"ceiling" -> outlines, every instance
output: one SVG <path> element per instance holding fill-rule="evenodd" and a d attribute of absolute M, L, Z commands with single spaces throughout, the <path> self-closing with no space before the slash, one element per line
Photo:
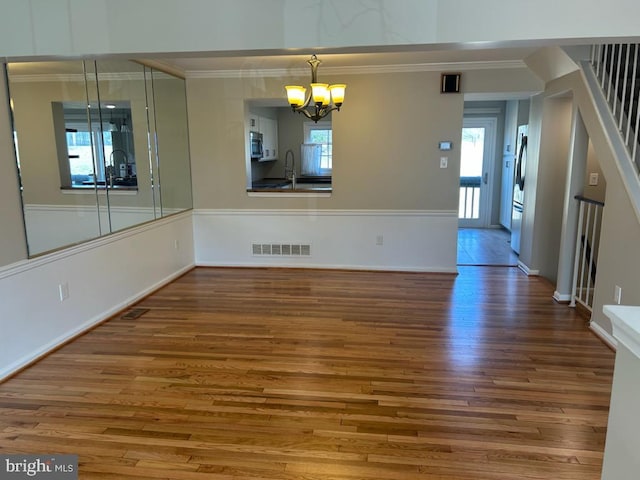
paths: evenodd
<path fill-rule="evenodd" d="M 532 45 L 495 48 L 484 48 L 480 45 L 469 45 L 459 46 L 451 46 L 427 47 L 407 46 L 398 51 L 370 51 L 339 53 L 329 53 L 317 52 L 324 71 L 375 68 L 385 67 L 410 69 L 414 67 L 454 68 L 500 62 L 521 62 L 544 45 Z M 251 72 L 255 73 L 272 71 L 277 72 L 308 69 L 306 62 L 314 52 L 310 50 L 303 53 L 280 51 L 276 52 L 253 52 L 243 55 L 226 53 L 165 55 L 160 58 L 151 58 L 151 65 L 165 66 L 169 71 L 176 71 L 186 75 L 202 73 L 221 73 L 236 74 L 240 72 Z M 14 74 L 31 75 L 47 73 L 52 74 L 82 73 L 82 63 L 78 59 L 65 61 L 21 62 L 11 62 L 8 67 Z M 101 71 L 128 72 L 139 71 L 141 67 L 126 61 L 124 57 L 98 58 Z M 584 55 L 585 48 L 580 46 L 564 47 L 568 54 Z"/>
<path fill-rule="evenodd" d="M 317 53 L 324 68 L 352 68 L 365 67 L 443 64 L 477 63 L 482 62 L 508 62 L 521 61 L 529 55 L 536 51 L 538 47 L 519 47 L 521 48 L 463 49 L 452 49 L 388 52 L 344 53 Z M 193 72 L 252 71 L 261 70 L 274 70 L 307 68 L 306 63 L 313 51 L 302 54 L 297 53 L 273 55 L 177 57 L 161 59 L 161 63 L 172 66 L 186 73 Z"/>

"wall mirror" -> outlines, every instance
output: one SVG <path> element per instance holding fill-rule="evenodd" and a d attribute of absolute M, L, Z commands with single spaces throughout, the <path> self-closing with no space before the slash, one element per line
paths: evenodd
<path fill-rule="evenodd" d="M 90 188 L 94 185 L 113 187 L 137 187 L 136 154 L 132 130 L 132 113 L 129 101 L 103 102 L 108 110 L 108 117 L 103 120 L 97 103 L 90 104 L 88 110 L 86 105 L 78 102 L 52 102 L 52 114 L 59 162 L 61 187 L 74 188 Z M 97 147 L 94 156 L 93 144 Z M 90 115 L 88 123 L 86 117 Z M 91 125 L 91 131 L 87 128 Z"/>
<path fill-rule="evenodd" d="M 29 257 L 92 239 L 192 208 L 185 85 L 184 80 L 127 60 L 77 61 L 10 63 L 6 67 L 13 119 L 14 135 Z M 166 187 L 166 203 L 163 204 L 163 191 Z"/>

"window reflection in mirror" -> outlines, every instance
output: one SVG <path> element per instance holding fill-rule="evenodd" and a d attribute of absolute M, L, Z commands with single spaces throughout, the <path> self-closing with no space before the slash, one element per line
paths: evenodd
<path fill-rule="evenodd" d="M 289 191 L 293 190 L 316 191 L 332 191 L 333 135 L 330 115 L 316 123 L 273 100 L 254 100 L 247 101 L 246 138 L 249 139 L 249 132 L 257 130 L 263 137 L 263 148 L 265 153 L 262 158 L 252 158 L 248 140 L 246 158 L 249 190 L 258 191 Z M 268 136 L 275 130 L 276 140 L 269 140 Z M 267 155 L 266 151 L 272 148 L 277 155 Z"/>
<path fill-rule="evenodd" d="M 153 98 L 151 94 L 150 74 L 144 66 L 131 61 L 110 59 L 96 61 L 96 75 L 87 76 L 89 81 L 97 81 L 97 97 L 90 96 L 90 105 L 97 104 L 99 127 L 103 133 L 103 137 L 111 140 L 112 146 L 103 141 L 96 144 L 96 163 L 101 164 L 104 171 L 103 178 L 98 180 L 107 183 L 106 198 L 108 209 L 108 230 L 114 232 L 156 219 L 160 217 L 160 206 L 154 197 L 154 174 L 149 147 L 149 129 L 147 111 L 152 107 Z M 101 171 L 96 171 L 96 175 L 100 175 Z"/>
<path fill-rule="evenodd" d="M 64 245 L 76 243 L 98 237 L 102 234 L 101 224 L 97 219 L 98 210 L 95 195 L 65 195 L 61 189 L 61 167 L 58 159 L 67 157 L 64 121 L 62 107 L 63 103 L 88 104 L 83 61 L 66 61 L 59 62 L 11 63 L 7 65 L 9 86 L 13 117 L 14 137 L 17 141 L 22 199 L 29 254 L 32 255 L 59 248 Z M 85 115 L 75 119 L 79 129 L 90 131 L 89 118 Z M 71 181 L 67 159 L 67 166 L 63 176 Z"/>
<path fill-rule="evenodd" d="M 56 141 L 63 141 L 64 145 L 57 145 L 58 151 L 63 153 L 59 159 L 61 174 L 61 187 L 84 188 L 96 185 L 104 187 L 133 187 L 137 186 L 136 169 L 136 159 L 133 136 L 131 129 L 132 117 L 129 101 L 102 101 L 108 116 L 103 118 L 97 104 L 87 106 L 77 102 L 52 102 L 54 128 L 60 130 L 64 129 L 64 135 L 60 132 L 56 132 Z M 61 114 L 62 120 L 55 118 Z"/>
<path fill-rule="evenodd" d="M 8 87 L 12 111 L 14 134 L 29 256 L 33 256 L 82 242 L 126 228 L 160 218 L 162 205 L 160 195 L 160 166 L 166 169 L 167 190 L 172 192 L 175 199 L 166 214 L 192 209 L 184 80 L 166 75 L 171 81 L 171 89 L 159 88 L 158 103 L 176 97 L 176 109 L 154 108 L 153 71 L 135 62 L 116 60 L 87 61 L 7 63 Z M 155 138 L 154 150 L 150 151 L 149 138 Z M 161 151 L 167 153 L 160 162 Z"/>

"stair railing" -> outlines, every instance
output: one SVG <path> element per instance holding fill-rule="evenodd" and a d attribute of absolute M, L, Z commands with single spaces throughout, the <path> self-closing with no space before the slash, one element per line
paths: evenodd
<path fill-rule="evenodd" d="M 600 86 L 605 96 L 630 156 L 635 165 L 637 170 L 640 170 L 640 152 L 638 148 L 640 129 L 640 109 L 638 105 L 640 98 L 640 44 L 630 44 L 615 44 L 593 45 L 591 51 L 591 63 Z"/>
<path fill-rule="evenodd" d="M 596 279 L 598 251 L 602 214 L 605 203 L 578 195 L 574 197 L 579 203 L 579 212 L 573 274 L 572 292 L 570 306 L 575 308 L 578 303 L 587 310 L 592 312 L 594 290 Z"/>

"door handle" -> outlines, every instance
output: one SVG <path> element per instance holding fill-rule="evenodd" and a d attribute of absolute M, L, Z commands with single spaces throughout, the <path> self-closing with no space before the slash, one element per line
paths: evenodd
<path fill-rule="evenodd" d="M 488 172 L 485 172 L 483 176 L 483 183 L 486 185 L 488 182 Z"/>

